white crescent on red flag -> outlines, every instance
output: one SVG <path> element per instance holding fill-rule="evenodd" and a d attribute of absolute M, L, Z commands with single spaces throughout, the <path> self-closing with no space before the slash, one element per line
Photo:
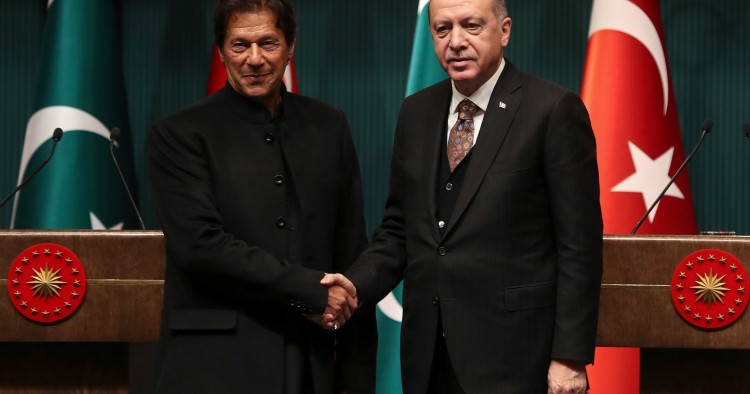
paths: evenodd
<path fill-rule="evenodd" d="M 600 176 L 601 200 L 605 233 L 629 233 L 668 183 L 684 159 L 684 154 L 675 101 L 671 83 L 658 0 L 594 0 L 581 95 L 589 111 L 597 142 L 597 152 Z M 640 392 L 640 348 L 605 348 L 599 347 L 596 351 L 595 365 L 587 369 L 592 394 L 635 394 Z M 696 225 L 688 177 L 684 172 L 667 191 L 663 198 L 640 227 L 638 233 L 679 234 L 696 234 Z"/>
<path fill-rule="evenodd" d="M 605 233 L 629 233 L 666 185 L 684 159 L 684 154 L 673 91 L 671 85 L 658 1 L 654 0 L 594 0 L 582 89 L 582 97 L 589 111 L 596 136 L 600 172 L 601 196 Z M 696 234 L 696 225 L 688 177 L 684 172 L 671 187 L 640 228 L 638 233 L 679 234 Z"/>

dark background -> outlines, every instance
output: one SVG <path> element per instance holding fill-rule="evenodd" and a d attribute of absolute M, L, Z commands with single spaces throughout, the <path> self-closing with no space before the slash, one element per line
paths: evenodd
<path fill-rule="evenodd" d="M 732 230 L 745 235 L 750 234 L 750 208 L 745 196 L 750 188 L 750 141 L 741 134 L 742 123 L 750 121 L 750 23 L 750 3 L 745 0 L 660 0 L 671 73 L 686 152 L 696 143 L 701 123 L 706 116 L 714 118 L 714 129 L 689 167 L 689 171 L 699 230 Z M 399 106 L 405 90 L 417 8 L 417 0 L 354 1 L 350 0 L 293 0 L 299 19 L 299 33 L 295 56 L 300 92 L 342 108 L 349 117 L 362 166 L 368 227 L 372 229 L 379 221 L 387 190 L 387 178 L 393 130 Z M 137 197 L 148 228 L 157 228 L 148 192 L 145 170 L 145 140 L 152 121 L 204 96 L 212 46 L 211 15 L 215 0 L 122 0 L 121 5 L 122 49 L 129 114 L 134 151 Z M 36 77 L 45 64 L 40 51 L 47 0 L 0 0 L 0 193 L 6 194 L 15 186 L 26 124 L 31 114 Z M 592 0 L 509 0 L 509 9 L 513 23 L 512 41 L 505 55 L 519 68 L 539 75 L 579 92 L 585 55 Z M 0 212 L 0 227 L 8 227 L 11 203 Z"/>

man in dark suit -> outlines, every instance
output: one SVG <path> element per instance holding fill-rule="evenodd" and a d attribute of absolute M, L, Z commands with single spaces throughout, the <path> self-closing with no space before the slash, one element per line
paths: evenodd
<path fill-rule="evenodd" d="M 402 380 L 405 394 L 438 393 L 583 393 L 586 389 L 585 365 L 593 361 L 602 261 L 602 226 L 594 135 L 584 105 L 576 94 L 518 70 L 502 57 L 512 28 L 503 0 L 432 0 L 429 5 L 430 27 L 438 60 L 451 78 L 408 97 L 402 105 L 395 135 L 389 195 L 383 220 L 370 246 L 345 274 L 354 284 L 364 306 L 378 301 L 403 279 Z M 340 275 L 328 275 L 323 283 L 342 283 Z"/>
<path fill-rule="evenodd" d="M 356 154 L 344 113 L 325 104 L 285 91 L 281 78 L 294 50 L 296 26 L 293 11 L 287 0 L 221 0 L 213 16 L 216 41 L 229 77 L 225 89 L 154 124 L 149 141 L 151 188 L 158 217 L 166 236 L 168 261 L 165 284 L 158 391 L 166 393 L 236 393 L 317 394 L 373 393 L 376 335 L 373 309 L 361 310 L 343 328 L 344 320 L 356 309 L 358 300 L 339 286 L 325 287 L 319 283 L 326 272 L 343 272 L 365 246 L 360 175 Z M 334 319 L 329 332 L 318 326 L 324 313 Z"/>

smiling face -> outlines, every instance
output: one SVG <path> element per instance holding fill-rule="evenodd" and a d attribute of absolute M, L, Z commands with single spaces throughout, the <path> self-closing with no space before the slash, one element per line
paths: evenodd
<path fill-rule="evenodd" d="M 508 45 L 511 29 L 511 19 L 505 16 L 497 17 L 493 0 L 432 0 L 429 5 L 430 19 L 430 28 L 436 54 L 439 62 L 454 82 L 458 91 L 468 97 L 496 72 L 501 62 L 504 48 Z"/>
<path fill-rule="evenodd" d="M 294 43 L 288 44 L 285 39 L 283 31 L 276 26 L 276 15 L 268 9 L 262 9 L 258 12 L 246 12 L 233 14 L 228 19 L 225 38 L 220 53 L 221 59 L 226 68 L 228 82 L 237 92 L 266 106 L 272 113 L 281 100 L 280 93 L 280 87 L 286 66 L 293 55 Z"/>

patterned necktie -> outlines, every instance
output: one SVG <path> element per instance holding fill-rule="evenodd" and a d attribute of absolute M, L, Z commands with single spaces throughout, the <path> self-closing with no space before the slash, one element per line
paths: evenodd
<path fill-rule="evenodd" d="M 449 135 L 449 139 L 447 147 L 447 152 L 450 169 L 452 173 L 454 170 L 472 148 L 474 137 L 474 123 L 473 118 L 479 109 L 478 106 L 468 99 L 464 99 L 458 105 L 458 110 L 459 114 L 458 119 L 450 131 Z"/>

